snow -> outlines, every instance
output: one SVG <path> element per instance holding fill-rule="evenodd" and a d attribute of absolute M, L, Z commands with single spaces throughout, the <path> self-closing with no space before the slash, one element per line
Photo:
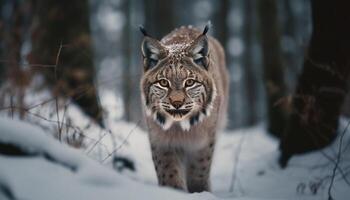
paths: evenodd
<path fill-rule="evenodd" d="M 104 166 L 88 158 L 79 150 L 70 148 L 47 135 L 40 129 L 29 124 L 19 121 L 2 118 L 0 119 L 1 133 L 0 143 L 15 144 L 22 149 L 32 153 L 47 153 L 53 160 L 40 156 L 20 156 L 18 157 L 0 156 L 0 185 L 9 188 L 15 199 L 33 199 L 37 200 L 44 199 L 58 200 L 63 199 L 67 200 L 72 199 L 139 199 L 145 197 L 152 199 L 162 199 L 166 196 L 169 199 L 216 199 L 211 193 L 205 193 L 188 195 L 184 193 L 167 188 L 161 188 L 154 185 L 150 185 L 139 183 L 119 174 Z M 0 196 L 3 199 L 7 199 L 6 196 Z M 73 166 L 73 170 L 66 166 Z M 58 164 L 63 163 L 64 165 Z"/>
<path fill-rule="evenodd" d="M 5 195 L 7 190 L 17 199 L 49 200 L 62 199 L 68 200 L 73 199 L 155 199 L 179 199 L 183 200 L 190 199 L 206 200 L 219 199 L 304 199 L 311 200 L 328 199 L 327 192 L 330 180 L 327 176 L 331 175 L 334 165 L 325 155 L 335 160 L 339 144 L 339 139 L 331 146 L 323 150 L 292 158 L 288 167 L 282 171 L 276 162 L 279 156 L 278 141 L 267 134 L 263 124 L 250 128 L 221 133 L 218 139 L 213 162 L 211 177 L 212 193 L 207 192 L 190 194 L 157 185 L 156 175 L 152 162 L 147 133 L 136 124 L 126 122 L 116 119 L 121 114 L 111 113 L 107 118 L 106 123 L 108 130 L 103 130 L 92 124 L 80 110 L 70 103 L 65 112 L 59 111 L 61 118 L 65 116 L 74 124 L 79 124 L 84 133 L 85 137 L 82 146 L 75 148 L 67 145 L 64 140 L 60 143 L 54 133 L 56 124 L 48 121 L 28 117 L 24 119 L 30 123 L 4 117 L 0 117 L 0 144 L 13 144 L 29 154 L 25 156 L 14 156 L 0 155 L 0 199 L 12 199 Z M 331 194 L 338 200 L 347 199 L 350 195 L 350 189 L 338 171 Z M 344 138 L 341 161 L 339 166 L 345 173 L 349 173 L 350 159 L 350 135 L 347 131 Z M 131 160 L 135 163 L 136 172 L 125 169 L 120 172 L 113 171 L 113 155 L 121 156 Z M 48 104 L 30 111 L 41 115 L 50 120 L 54 120 L 56 116 L 52 114 L 52 105 Z M 101 103 L 110 104 L 117 98 L 110 94 L 102 96 Z M 47 99 L 47 95 L 38 95 L 32 100 L 38 102 Z M 348 123 L 348 119 L 341 119 L 340 134 Z M 72 130 L 66 129 L 67 134 Z"/>

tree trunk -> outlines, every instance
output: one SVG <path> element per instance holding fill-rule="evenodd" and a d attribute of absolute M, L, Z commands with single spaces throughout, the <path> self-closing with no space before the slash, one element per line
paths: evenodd
<path fill-rule="evenodd" d="M 131 31 L 130 33 L 131 26 L 130 28 L 131 20 L 130 5 L 130 1 L 125 1 L 123 4 L 123 10 L 125 14 L 125 25 L 123 35 L 123 43 L 124 47 L 123 48 L 124 61 L 123 76 L 123 86 L 122 90 L 123 92 L 124 114 L 124 119 L 127 121 L 131 121 L 132 119 L 131 115 L 132 111 L 132 94 L 133 88 L 132 81 L 131 58 L 132 60 L 131 43 Z"/>
<path fill-rule="evenodd" d="M 60 95 L 65 97 L 69 97 L 90 117 L 96 121 L 99 125 L 103 127 L 102 109 L 99 102 L 97 89 L 94 84 L 95 74 L 95 70 L 93 64 L 93 56 L 89 24 L 89 13 L 88 0 L 73 1 L 65 0 L 46 0 L 44 1 L 35 1 L 36 5 L 35 10 L 36 15 L 32 35 L 32 42 L 33 46 L 30 58 L 30 62 L 48 65 L 58 65 L 55 67 L 37 68 L 37 71 L 44 74 L 49 85 L 53 87 L 56 95 Z"/>
<path fill-rule="evenodd" d="M 349 38 L 350 34 L 350 16 L 348 12 L 349 5 L 349 1 L 336 0 L 331 2 L 327 1 L 311 0 L 313 30 L 309 47 L 308 54 L 304 61 L 304 67 L 298 83 L 296 93 L 293 98 L 293 105 L 285 133 L 280 145 L 281 152 L 280 163 L 282 167 L 286 166 L 289 159 L 293 154 L 297 154 L 319 149 L 328 145 L 336 138 L 339 118 L 341 107 L 347 92 L 347 79 L 350 72 L 350 42 Z"/>
<path fill-rule="evenodd" d="M 160 40 L 163 37 L 171 31 L 176 28 L 175 25 L 175 16 L 173 12 L 174 3 L 173 0 L 149 0 L 144 2 L 145 10 L 145 27 L 147 31 L 151 36 L 156 38 Z"/>
<path fill-rule="evenodd" d="M 213 29 L 216 37 L 222 45 L 226 51 L 226 46 L 228 39 L 228 34 L 227 21 L 228 13 L 230 8 L 230 4 L 229 0 L 222 0 L 217 2 L 219 5 L 219 9 L 217 9 L 217 11 L 214 15 Z"/>
<path fill-rule="evenodd" d="M 268 131 L 272 134 L 278 137 L 282 135 L 285 125 L 286 114 L 282 104 L 279 104 L 280 100 L 285 97 L 286 92 L 286 88 L 284 80 L 284 70 L 282 62 L 282 58 L 280 44 L 280 33 L 277 16 L 277 0 L 267 0 L 265 1 L 258 1 L 258 7 L 260 19 L 260 25 L 262 46 L 263 58 L 263 63 L 265 84 L 267 103 L 268 127 Z"/>
<path fill-rule="evenodd" d="M 347 93 L 344 103 L 343 107 L 342 108 L 342 114 L 347 117 L 350 117 L 350 93 Z M 347 84 L 348 89 L 350 86 L 350 80 L 348 77 Z"/>
<path fill-rule="evenodd" d="M 282 34 L 285 39 L 287 43 L 283 45 L 287 45 L 282 52 L 283 52 L 283 58 L 286 69 L 285 70 L 288 75 L 286 80 L 285 81 L 288 88 L 287 90 L 289 94 L 295 86 L 292 83 L 296 82 L 295 79 L 296 78 L 300 68 L 299 69 L 299 65 L 300 57 L 304 54 L 299 52 L 305 52 L 300 50 L 302 49 L 297 49 L 297 44 L 296 39 L 297 41 L 296 28 L 296 19 L 293 14 L 292 9 L 292 5 L 291 7 L 292 2 L 288 0 L 285 0 L 281 2 L 283 8 L 282 11 L 284 14 L 285 19 L 283 22 L 283 34 Z"/>
<path fill-rule="evenodd" d="M 256 116 L 257 108 L 257 87 L 256 89 L 257 84 L 255 76 L 256 72 L 254 68 L 254 64 L 253 59 L 254 59 L 253 50 L 253 32 L 254 20 L 253 16 L 254 8 L 254 4 L 253 0 L 245 0 L 243 3 L 244 14 L 244 18 L 245 24 L 243 30 L 243 34 L 245 45 L 245 49 L 243 57 L 243 63 L 245 71 L 245 81 L 247 100 L 247 114 L 246 125 L 251 126 L 257 123 L 257 114 Z"/>
<path fill-rule="evenodd" d="M 5 62 L 5 43 L 4 38 L 5 40 L 5 21 L 4 16 L 0 16 L 0 87 L 4 81 L 5 77 L 6 70 L 5 67 L 6 67 Z M 0 0 L 0 9 L 3 10 L 3 8 L 5 5 L 4 0 Z M 0 105 L 1 103 L 1 97 L 0 99 Z"/>
<path fill-rule="evenodd" d="M 7 5 L 1 5 L 11 9 L 11 11 L 7 16 L 3 16 L 2 21 L 2 26 L 1 30 L 2 34 L 2 46 L 1 65 L 2 65 L 0 70 L 3 74 L 5 79 L 10 82 L 10 87 L 7 96 L 11 98 L 11 105 L 21 109 L 15 109 L 18 113 L 20 118 L 23 118 L 25 113 L 23 108 L 25 107 L 24 102 L 25 88 L 29 85 L 30 81 L 30 71 L 21 65 L 21 52 L 22 44 L 27 26 L 26 21 L 27 18 L 30 18 L 29 14 L 30 6 L 31 6 L 30 1 L 23 2 L 15 0 L 17 1 L 12 1 L 2 2 Z M 12 100 L 16 100 L 13 103 Z"/>

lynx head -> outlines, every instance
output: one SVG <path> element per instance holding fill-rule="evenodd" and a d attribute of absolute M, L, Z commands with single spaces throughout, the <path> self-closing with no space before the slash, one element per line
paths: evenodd
<path fill-rule="evenodd" d="M 188 28 L 183 28 L 175 34 L 166 37 L 159 41 L 147 35 L 143 28 L 141 30 L 145 35 L 141 48 L 142 52 L 144 72 L 141 82 L 142 97 L 146 114 L 151 117 L 165 130 L 169 128 L 175 123 L 179 123 L 183 130 L 189 130 L 190 127 L 202 121 L 205 117 L 210 115 L 211 110 L 216 91 L 213 79 L 209 72 L 211 65 L 208 39 L 206 35 L 208 28 L 207 26 L 201 34 L 196 29 Z"/>

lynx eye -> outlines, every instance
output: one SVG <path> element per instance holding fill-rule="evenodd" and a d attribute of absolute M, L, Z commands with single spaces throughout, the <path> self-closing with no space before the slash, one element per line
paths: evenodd
<path fill-rule="evenodd" d="M 169 82 L 165 79 L 161 79 L 159 82 L 159 84 L 163 87 L 168 87 L 169 86 Z"/>
<path fill-rule="evenodd" d="M 192 79 L 187 79 L 185 83 L 185 87 L 189 87 L 194 85 L 195 81 Z"/>

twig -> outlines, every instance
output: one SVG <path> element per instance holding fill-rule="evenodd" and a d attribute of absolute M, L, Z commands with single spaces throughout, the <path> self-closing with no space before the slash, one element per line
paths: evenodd
<path fill-rule="evenodd" d="M 89 139 L 89 140 L 96 141 L 94 142 L 99 141 L 95 139 L 87 136 L 82 133 L 83 132 L 79 127 L 71 125 L 72 124 L 64 123 L 63 121 L 63 125 L 67 127 L 72 128 L 77 133 L 82 136 Z M 33 116 L 48 122 L 53 123 L 57 123 L 57 121 L 48 119 L 38 114 L 30 112 L 31 111 L 27 111 L 25 112 Z M 101 145 L 108 151 L 108 149 L 106 145 L 101 142 L 97 142 Z M 22 108 L 17 108 L 20 109 Z"/>
<path fill-rule="evenodd" d="M 246 134 L 242 134 L 244 135 L 240 138 L 239 143 L 237 149 L 237 153 L 235 154 L 233 170 L 229 192 L 231 192 L 232 193 L 234 189 L 235 181 L 237 177 L 237 171 L 239 160 L 240 155 L 242 147 Z"/>
<path fill-rule="evenodd" d="M 337 166 L 337 168 L 342 177 L 346 183 L 346 184 L 350 186 L 350 182 L 347 178 L 346 175 L 343 170 L 339 165 L 336 165 L 337 162 L 332 157 L 327 154 L 322 150 L 320 151 L 322 155 L 326 158 L 332 163 L 335 165 L 333 166 Z"/>
<path fill-rule="evenodd" d="M 97 146 L 97 144 L 101 143 L 102 139 L 108 134 L 108 131 L 107 131 L 101 136 L 103 137 L 101 137 L 97 140 L 96 141 L 86 153 L 88 156 L 90 154 L 93 149 Z"/>
<path fill-rule="evenodd" d="M 139 125 L 141 121 L 140 119 L 130 131 L 122 143 L 115 149 L 105 157 L 102 161 L 103 164 L 109 157 L 110 157 L 115 154 L 118 150 L 122 148 L 125 143 L 126 143 L 130 136 Z"/>
<path fill-rule="evenodd" d="M 338 150 L 337 159 L 335 165 L 333 169 L 331 181 L 328 189 L 328 198 L 329 200 L 333 200 L 334 199 L 331 193 L 332 188 L 333 186 L 336 173 L 336 171 L 340 162 L 341 158 L 342 146 L 344 136 L 350 124 L 350 119 L 346 127 L 341 135 L 339 142 L 340 142 Z"/>
<path fill-rule="evenodd" d="M 60 121 L 59 112 L 58 100 L 58 96 L 56 93 L 55 101 L 56 111 L 57 120 L 58 136 L 60 142 L 62 138 L 62 129 Z M 58 64 L 61 51 L 62 47 L 62 42 L 61 42 L 56 58 L 55 66 L 54 69 L 55 81 L 57 82 L 58 78 L 57 80 L 57 68 Z"/>
<path fill-rule="evenodd" d="M 10 101 L 11 115 L 12 120 L 14 116 L 14 109 L 13 100 L 13 96 L 11 93 Z"/>
<path fill-rule="evenodd" d="M 61 123 L 61 127 L 63 127 L 63 122 L 65 121 L 65 117 L 67 112 L 68 106 L 70 104 L 68 100 L 68 104 L 67 102 L 64 106 L 64 109 Z"/>

